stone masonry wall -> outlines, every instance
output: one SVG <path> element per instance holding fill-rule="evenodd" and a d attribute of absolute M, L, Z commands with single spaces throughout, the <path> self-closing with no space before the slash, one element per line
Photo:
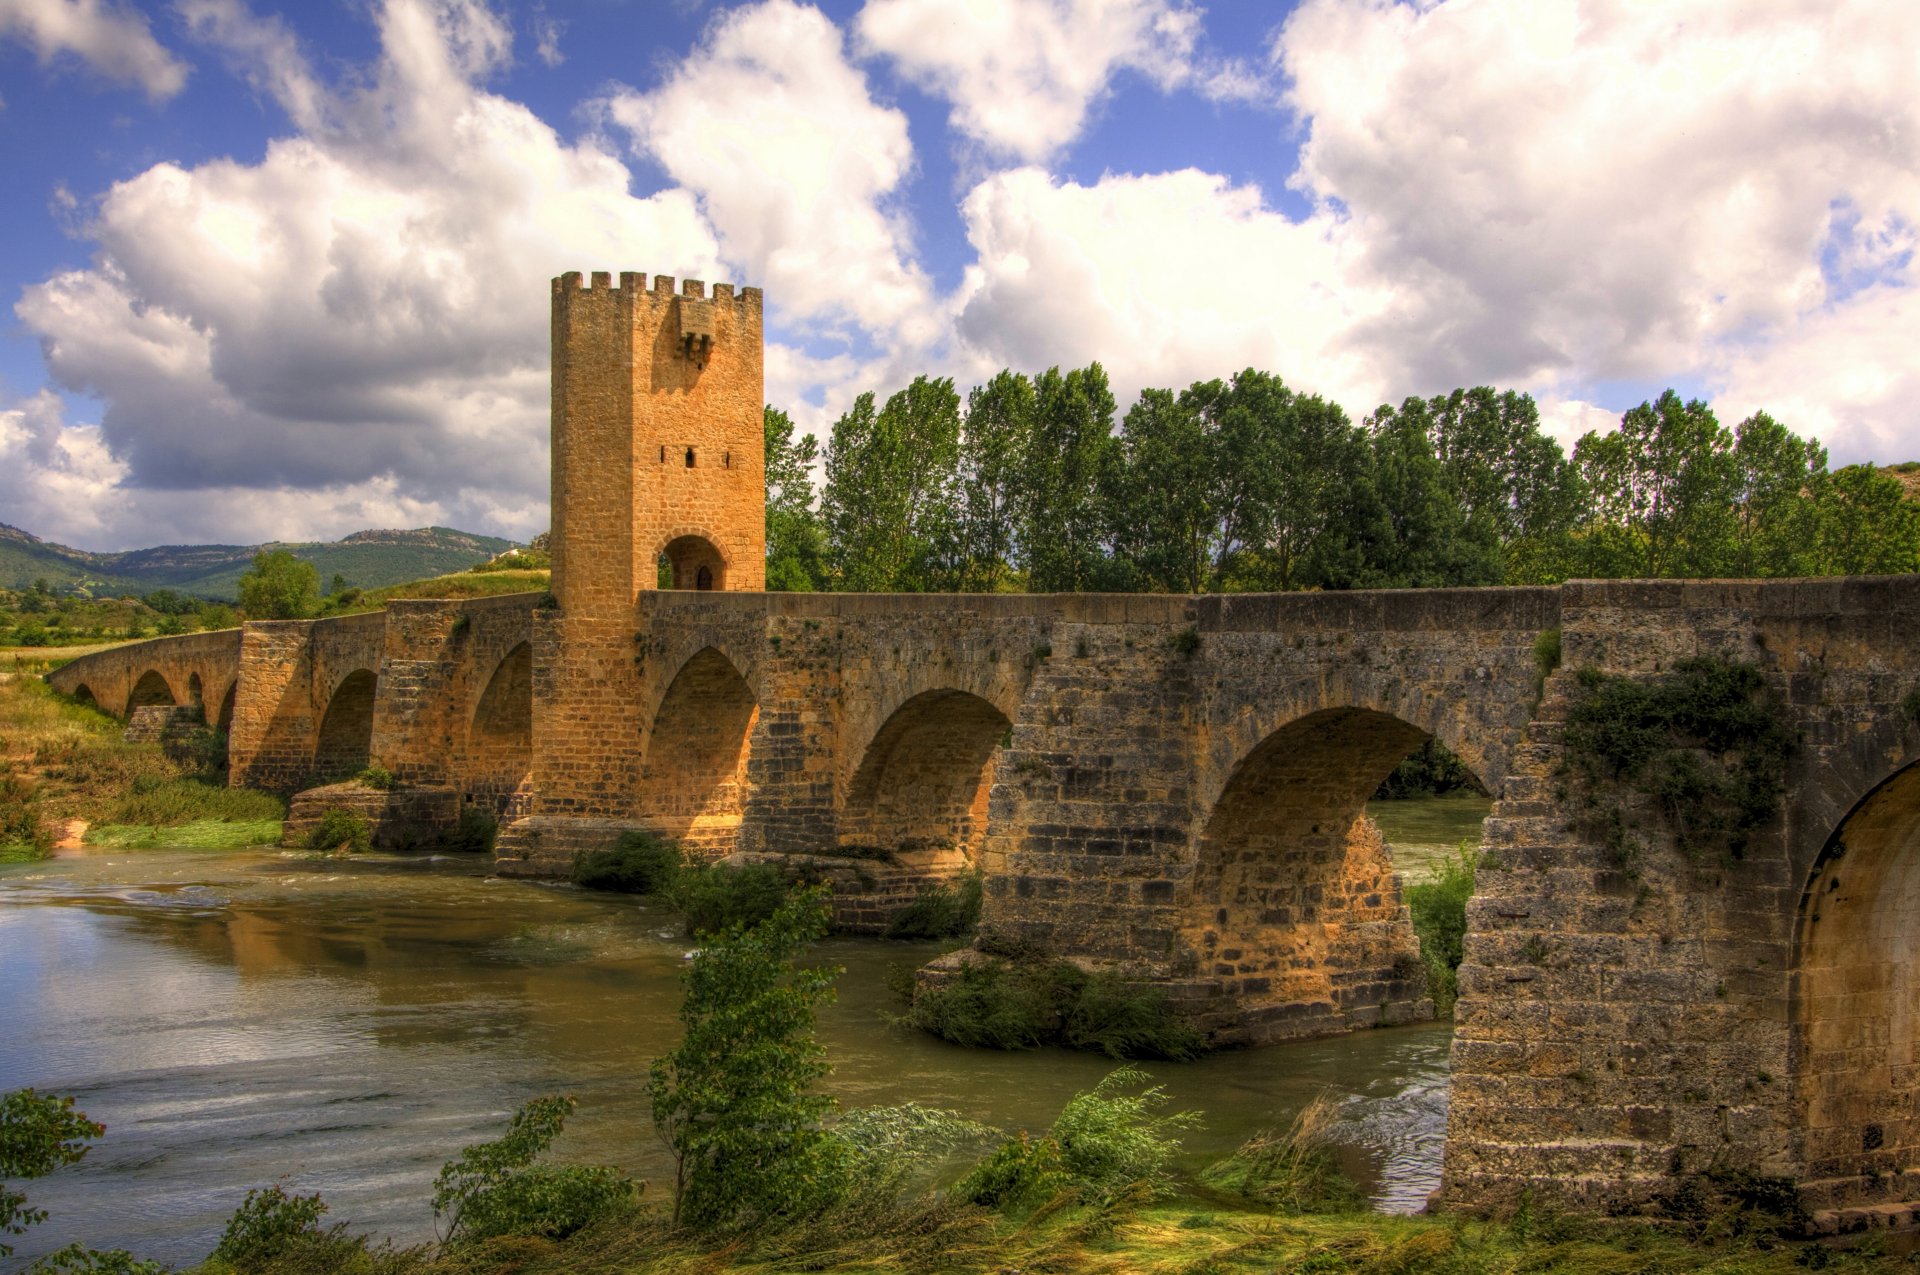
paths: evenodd
<path fill-rule="evenodd" d="M 157 638 L 120 646 L 77 658 L 49 674 L 47 681 L 60 692 L 92 700 L 105 711 L 124 717 L 131 712 L 135 686 L 150 674 L 164 681 L 168 701 L 185 707 L 193 703 L 191 688 L 197 679 L 209 724 L 222 725 L 223 709 L 238 677 L 242 636 L 240 628 L 195 634 Z"/>

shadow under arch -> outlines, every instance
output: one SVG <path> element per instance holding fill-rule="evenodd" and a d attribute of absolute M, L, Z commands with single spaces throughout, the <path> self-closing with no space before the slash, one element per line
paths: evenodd
<path fill-rule="evenodd" d="M 222 733 L 230 733 L 236 708 L 239 682 L 237 676 L 228 686 L 220 702 L 215 728 Z"/>
<path fill-rule="evenodd" d="M 1310 713 L 1275 730 L 1240 759 L 1208 815 L 1182 905 L 1178 945 L 1206 991 L 1234 1025 L 1220 1043 L 1261 1043 L 1434 1016 L 1417 938 L 1390 857 L 1365 808 L 1370 797 L 1401 762 L 1431 736 L 1393 714 L 1344 706 Z"/>
<path fill-rule="evenodd" d="M 71 697 L 75 702 L 95 708 L 99 707 L 97 699 L 89 686 L 83 682 L 75 686 Z"/>
<path fill-rule="evenodd" d="M 758 699 L 737 666 L 717 649 L 708 645 L 691 656 L 674 676 L 654 715 L 646 745 L 636 799 L 636 812 L 650 827 L 679 840 L 688 850 L 717 857 L 734 850 L 748 789 L 747 768 L 753 729 L 759 718 Z"/>
<path fill-rule="evenodd" d="M 522 641 L 503 657 L 488 680 L 474 711 L 472 729 L 474 736 L 505 746 L 531 747 L 532 710 L 532 671 L 530 642 Z"/>
<path fill-rule="evenodd" d="M 142 707 L 176 705 L 178 701 L 170 685 L 162 674 L 154 669 L 149 669 L 142 674 L 129 693 L 126 712 L 129 717 L 135 709 Z"/>
<path fill-rule="evenodd" d="M 189 674 L 187 693 L 187 702 L 189 706 L 200 709 L 204 712 L 204 690 L 202 680 L 197 671 Z"/>
<path fill-rule="evenodd" d="M 315 776 L 323 782 L 350 778 L 370 764 L 377 677 L 371 670 L 359 669 L 346 676 L 337 687 L 330 699 L 316 736 L 313 768 Z"/>
<path fill-rule="evenodd" d="M 1822 1183 L 1837 1204 L 1875 1204 L 1920 1198 L 1911 1168 L 1920 1154 L 1920 939 L 1920 761 L 1912 761 L 1874 788 L 1839 822 L 1810 872 L 1797 917 L 1791 1017 L 1802 1180 Z"/>
<path fill-rule="evenodd" d="M 848 784 L 839 819 L 839 845 L 875 847 L 891 851 L 958 850 L 967 863 L 976 862 L 987 824 L 989 796 L 995 774 L 998 750 L 1012 724 L 1001 710 L 981 696 L 954 689 L 935 689 L 911 697 L 890 715 L 871 740 Z"/>

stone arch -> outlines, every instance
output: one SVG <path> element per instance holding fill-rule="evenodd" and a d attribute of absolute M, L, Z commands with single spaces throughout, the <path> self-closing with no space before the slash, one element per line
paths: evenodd
<path fill-rule="evenodd" d="M 76 702 L 94 707 L 98 707 L 97 699 L 89 686 L 85 683 L 76 684 L 71 696 Z"/>
<path fill-rule="evenodd" d="M 495 669 L 480 697 L 473 716 L 472 730 L 475 737 L 504 746 L 515 746 L 528 751 L 531 746 L 532 700 L 531 642 L 522 641 L 505 655 Z"/>
<path fill-rule="evenodd" d="M 215 727 L 218 731 L 225 733 L 231 732 L 237 700 L 238 677 L 230 681 L 220 702 Z"/>
<path fill-rule="evenodd" d="M 199 673 L 196 671 L 189 673 L 187 693 L 187 702 L 190 706 L 204 710 L 204 687 Z"/>
<path fill-rule="evenodd" d="M 999 749 L 1011 726 L 1008 716 L 985 697 L 949 688 L 925 691 L 906 700 L 884 721 L 865 750 L 847 786 L 839 819 L 839 843 L 843 846 L 871 846 L 891 851 L 958 850 L 969 863 L 976 860 L 987 826 L 989 794 L 993 783 Z"/>
<path fill-rule="evenodd" d="M 734 848 L 748 790 L 747 767 L 753 729 L 759 718 L 758 698 L 738 667 L 715 647 L 705 646 L 683 664 L 669 684 L 654 715 L 643 758 L 636 803 L 638 816 L 652 827 L 678 839 L 690 849 L 712 855 L 726 854 Z"/>
<path fill-rule="evenodd" d="M 330 698 L 316 736 L 313 768 L 316 775 L 326 779 L 344 779 L 367 767 L 370 763 L 377 679 L 373 672 L 363 667 L 344 677 Z"/>
<path fill-rule="evenodd" d="M 1910 762 L 1862 798 L 1833 831 L 1809 876 L 1799 907 L 1791 1017 L 1803 1180 L 1822 1181 L 1847 1203 L 1879 1203 L 1913 1198 L 1908 1169 L 1920 1154 L 1920 969 L 1913 957 L 1920 949 L 1920 762 Z"/>
<path fill-rule="evenodd" d="M 726 588 L 728 562 L 725 553 L 710 539 L 698 532 L 675 535 L 661 548 L 660 557 L 666 568 L 661 576 L 671 581 L 670 587 L 677 590 L 709 589 L 718 591 Z M 703 586 L 700 582 L 703 577 L 706 582 Z"/>
<path fill-rule="evenodd" d="M 175 705 L 179 702 L 167 680 L 157 669 L 147 669 L 137 680 L 129 694 L 127 705 L 127 716 L 131 714 L 138 707 Z"/>
<path fill-rule="evenodd" d="M 1432 1016 L 1419 948 L 1386 847 L 1364 809 L 1370 796 L 1397 765 L 1430 734 L 1393 714 L 1345 706 L 1308 713 L 1270 733 L 1234 767 L 1207 816 L 1180 908 L 1179 948 L 1205 986 L 1232 1009 L 1231 1018 L 1250 1044 Z"/>

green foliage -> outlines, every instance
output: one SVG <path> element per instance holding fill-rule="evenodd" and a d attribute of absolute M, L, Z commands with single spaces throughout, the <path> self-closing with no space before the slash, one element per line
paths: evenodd
<path fill-rule="evenodd" d="M 365 787 L 379 791 L 391 791 L 396 785 L 395 777 L 389 769 L 377 764 L 372 764 L 361 771 L 356 778 L 358 783 Z"/>
<path fill-rule="evenodd" d="M 1202 638 L 1197 628 L 1189 627 L 1178 631 L 1170 640 L 1170 645 L 1175 652 L 1185 658 L 1190 658 L 1200 651 L 1202 644 Z"/>
<path fill-rule="evenodd" d="M 674 1219 L 702 1230 L 732 1231 L 812 1213 L 831 1202 L 846 1174 L 845 1153 L 823 1128 L 833 1100 L 809 1091 L 829 1070 L 813 1032 L 817 1005 L 830 996 L 837 969 L 797 969 L 793 961 L 827 930 L 825 890 L 816 888 L 793 893 L 764 921 L 717 934 L 699 950 L 686 972 L 682 1042 L 650 1066 L 648 1090 L 655 1126 L 676 1160 Z"/>
<path fill-rule="evenodd" d="M 1208 1167 L 1200 1176 L 1205 1184 L 1286 1215 L 1358 1212 L 1367 1208 L 1366 1197 L 1343 1172 L 1331 1146 L 1330 1132 L 1337 1119 L 1338 1105 L 1324 1093 L 1305 1106 L 1284 1133 L 1264 1129 L 1246 1140 L 1231 1156 Z"/>
<path fill-rule="evenodd" d="M 971 933 L 978 924 L 983 900 L 983 875 L 977 871 L 966 871 L 952 882 L 938 882 L 928 885 L 910 905 L 894 918 L 886 933 L 886 937 L 899 940 L 955 938 Z"/>
<path fill-rule="evenodd" d="M 1120 1058 L 1160 1058 L 1183 1061 L 1205 1052 L 1205 1039 L 1172 1008 L 1157 988 L 1131 985 L 1110 970 L 1090 974 L 1066 960 L 985 958 L 965 961 L 940 983 L 918 990 L 902 1021 L 963 1046 L 1018 1050 L 1054 1043 Z"/>
<path fill-rule="evenodd" d="M 1133 1067 L 1121 1067 L 1070 1100 L 1044 1136 L 1036 1141 L 1024 1132 L 1006 1142 L 954 1188 L 956 1196 L 969 1202 L 1006 1210 L 1034 1204 L 1055 1193 L 1069 1190 L 1088 1203 L 1111 1202 L 1125 1195 L 1163 1196 L 1172 1192 L 1171 1166 L 1181 1144 L 1175 1134 L 1199 1124 L 1198 1112 L 1157 1114 L 1169 1099 L 1161 1087 L 1148 1085 L 1149 1076 Z"/>
<path fill-rule="evenodd" d="M 278 620 L 305 618 L 315 613 L 319 604 L 318 572 L 312 563 L 298 559 L 287 549 L 262 549 L 253 556 L 251 569 L 236 582 L 241 610 L 251 619 Z"/>
<path fill-rule="evenodd" d="M 1537 676 L 1541 683 L 1561 666 L 1562 654 L 1562 630 L 1557 626 L 1542 631 L 1536 638 L 1532 647 Z"/>
<path fill-rule="evenodd" d="M 1779 702 L 1758 666 L 1708 656 L 1679 661 L 1670 673 L 1645 679 L 1607 675 L 1589 667 L 1579 671 L 1576 700 L 1568 715 L 1565 739 L 1571 768 L 1584 783 L 1586 806 L 1604 820 L 1608 812 L 1601 795 L 1608 786 L 1626 786 L 1651 799 L 1683 849 L 1694 858 L 1711 852 L 1739 858 L 1753 833 L 1774 820 L 1784 793 L 1786 764 L 1797 746 Z"/>
<path fill-rule="evenodd" d="M 760 924 L 773 916 L 788 898 L 790 887 L 787 877 L 773 864 L 759 863 L 736 867 L 723 863 L 692 863 L 674 875 L 668 897 L 671 905 L 684 914 L 687 933 L 694 937 L 724 933 L 733 928 Z"/>
<path fill-rule="evenodd" d="M 1466 922 L 1466 906 L 1474 891 L 1478 854 L 1472 843 L 1463 841 L 1454 852 L 1440 861 L 1433 878 L 1406 886 L 1404 894 L 1420 945 L 1430 991 L 1440 1014 L 1450 1013 L 1457 997 L 1457 970 L 1462 961 Z"/>
<path fill-rule="evenodd" d="M 637 1185 L 613 1168 L 535 1164 L 562 1130 L 576 1103 L 572 1096 L 549 1096 L 526 1103 L 514 1113 L 506 1133 L 499 1139 L 466 1147 L 457 1159 L 444 1165 L 435 1181 L 432 1201 L 436 1219 L 446 1221 L 445 1244 L 450 1247 L 500 1236 L 566 1237 L 602 1217 L 630 1205 L 638 1194 Z"/>
<path fill-rule="evenodd" d="M 42 1095 L 29 1088 L 0 1093 L 0 1179 L 34 1179 L 81 1160 L 88 1151 L 87 1143 L 102 1136 L 105 1129 L 74 1109 L 73 1098 Z M 24 1195 L 0 1185 L 0 1235 L 17 1235 L 46 1218 L 45 1212 L 28 1206 Z M 12 1246 L 0 1241 L 0 1258 L 13 1254 Z"/>
<path fill-rule="evenodd" d="M 828 577 L 826 529 L 815 510 L 811 471 L 818 454 L 818 440 L 805 433 L 796 438 L 793 424 L 787 414 L 769 406 L 763 409 L 764 441 L 766 564 L 767 588 L 771 591 L 811 591 L 823 588 Z"/>
<path fill-rule="evenodd" d="M 1373 800 L 1393 800 L 1442 795 L 1460 791 L 1484 792 L 1478 779 L 1460 758 L 1437 739 L 1430 737 L 1420 748 L 1402 761 L 1373 794 Z"/>
<path fill-rule="evenodd" d="M 39 1259 L 28 1269 L 29 1275 L 170 1275 L 170 1268 L 156 1262 L 136 1258 L 126 1250 L 94 1250 L 76 1241 Z"/>
<path fill-rule="evenodd" d="M 307 848 L 316 851 L 348 850 L 354 852 L 365 852 L 370 846 L 371 830 L 366 820 L 354 812 L 339 808 L 333 808 L 324 812 L 319 822 L 307 836 Z"/>
<path fill-rule="evenodd" d="M 330 1237 L 337 1239 L 340 1228 L 323 1229 L 319 1221 L 329 1208 L 318 1194 L 307 1196 L 289 1195 L 280 1184 L 248 1190 L 242 1203 L 230 1217 L 210 1258 L 242 1272 L 262 1271 L 294 1250 L 309 1250 L 325 1244 Z"/>
<path fill-rule="evenodd" d="M 47 857 L 54 843 L 52 832 L 39 814 L 36 805 L 36 786 L 30 778 L 18 772 L 11 762 L 0 760 L 0 863 L 38 860 Z"/>
<path fill-rule="evenodd" d="M 285 800 L 273 794 L 242 788 L 232 788 L 200 775 L 169 777 L 151 774 L 134 776 L 125 795 L 106 806 L 102 823 L 150 828 L 173 827 L 196 822 L 259 822 L 285 818 Z"/>
<path fill-rule="evenodd" d="M 677 843 L 649 832 L 635 830 L 623 833 L 611 848 L 577 853 L 571 872 L 573 882 L 585 888 L 607 891 L 640 894 L 668 894 L 684 863 L 684 856 Z"/>
<path fill-rule="evenodd" d="M 820 516 L 827 532 L 828 562 L 840 589 L 859 592 L 925 591 L 951 585 L 935 561 L 947 536 L 947 492 L 959 451 L 959 401 L 951 380 L 920 376 L 876 411 L 872 393 L 862 394 L 833 427 L 825 457 Z"/>
<path fill-rule="evenodd" d="M 492 852 L 498 832 L 498 824 L 495 818 L 485 810 L 477 806 L 465 805 L 461 810 L 454 826 L 437 839 L 436 848 L 447 852 L 484 854 Z"/>

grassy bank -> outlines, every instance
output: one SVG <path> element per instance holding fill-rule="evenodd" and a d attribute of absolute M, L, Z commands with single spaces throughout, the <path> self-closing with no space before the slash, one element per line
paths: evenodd
<path fill-rule="evenodd" d="M 87 822 L 86 843 L 122 848 L 165 846 L 229 848 L 276 842 L 286 806 L 277 796 L 225 786 L 223 738 L 212 732 L 171 753 L 156 744 L 128 744 L 121 739 L 123 723 L 98 709 L 63 698 L 27 669 L 0 676 L 0 863 L 44 858 L 74 821 Z"/>

